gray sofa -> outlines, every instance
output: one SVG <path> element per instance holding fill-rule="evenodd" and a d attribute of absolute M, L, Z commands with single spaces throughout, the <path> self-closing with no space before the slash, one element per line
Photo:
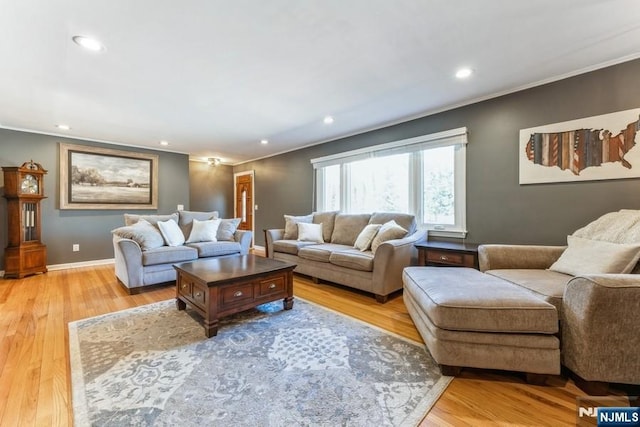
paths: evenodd
<path fill-rule="evenodd" d="M 479 250 L 479 272 L 451 269 L 432 271 L 409 269 L 405 271 L 405 300 L 411 316 L 437 362 L 445 367 L 458 366 L 513 370 L 537 373 L 558 373 L 561 364 L 572 372 L 577 385 L 590 394 L 606 394 L 609 383 L 640 385 L 640 342 L 638 314 L 640 310 L 640 280 L 638 262 L 640 255 L 640 211 L 625 210 L 607 214 L 573 233 L 568 239 L 569 246 L 501 245 L 480 245 Z M 560 324 L 554 329 L 550 323 L 543 327 L 536 324 L 545 319 L 551 320 L 555 317 Z M 480 320 L 488 312 L 486 307 L 501 307 L 490 319 Z M 457 311 L 454 316 L 446 313 L 454 304 Z M 534 311 L 538 314 L 529 320 L 525 315 Z M 460 312 L 474 321 L 465 322 Z M 503 317 L 508 321 L 501 325 L 497 323 Z"/>
<path fill-rule="evenodd" d="M 115 274 L 118 280 L 129 293 L 136 293 L 148 286 L 176 281 L 176 274 L 173 264 L 207 257 L 228 256 L 248 254 L 253 236 L 251 231 L 236 230 L 239 219 L 222 219 L 217 230 L 215 242 L 206 238 L 196 239 L 201 241 L 187 242 L 169 247 L 159 227 L 158 222 L 174 221 L 178 224 L 182 239 L 188 239 L 193 228 L 194 220 L 204 222 L 218 219 L 218 211 L 204 212 L 180 211 L 169 215 L 139 215 L 125 214 L 125 226 L 112 230 L 115 265 Z"/>
<path fill-rule="evenodd" d="M 320 212 L 297 218 L 311 223 L 322 225 L 322 242 L 314 242 L 298 240 L 296 235 L 286 235 L 287 228 L 291 223 L 288 219 L 284 229 L 273 229 L 265 230 L 267 257 L 287 261 L 297 264 L 295 272 L 311 276 L 315 280 L 320 279 L 372 293 L 378 302 L 385 303 L 392 292 L 402 289 L 402 272 L 403 268 L 417 263 L 417 251 L 415 244 L 427 240 L 427 230 L 417 230 L 415 217 L 409 214 L 380 212 L 369 214 L 348 214 L 337 212 Z M 366 227 L 386 224 L 392 221 L 404 229 L 400 237 L 385 241 L 382 231 L 375 234 L 371 248 L 363 250 L 353 247 Z"/>

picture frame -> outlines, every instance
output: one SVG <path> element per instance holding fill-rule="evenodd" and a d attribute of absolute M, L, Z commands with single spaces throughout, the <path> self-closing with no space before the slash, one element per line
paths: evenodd
<path fill-rule="evenodd" d="M 60 209 L 91 210 L 101 210 L 116 209 L 121 210 L 144 209 L 157 209 L 158 191 L 158 155 L 80 145 L 59 143 L 59 169 Z"/>

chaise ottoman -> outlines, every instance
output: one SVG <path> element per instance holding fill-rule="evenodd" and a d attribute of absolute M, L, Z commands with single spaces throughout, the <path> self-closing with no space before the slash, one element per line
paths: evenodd
<path fill-rule="evenodd" d="M 406 267 L 403 272 L 404 293 L 403 297 L 409 313 L 431 354 L 439 365 L 444 375 L 457 375 L 462 367 L 467 367 L 527 372 L 527 381 L 538 383 L 544 382 L 546 374 L 560 374 L 560 354 L 558 334 L 558 315 L 554 306 L 513 284 L 470 268 L 450 267 Z"/>

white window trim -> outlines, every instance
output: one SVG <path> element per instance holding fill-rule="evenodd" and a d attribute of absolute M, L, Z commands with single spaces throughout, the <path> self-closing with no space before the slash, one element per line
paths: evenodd
<path fill-rule="evenodd" d="M 346 181 L 349 175 L 347 171 L 349 162 L 375 157 L 405 152 L 417 152 L 427 149 L 455 145 L 454 161 L 455 165 L 455 181 L 454 194 L 456 210 L 455 227 L 451 227 L 434 224 L 420 224 L 428 229 L 430 236 L 457 238 L 465 238 L 467 234 L 466 225 L 466 159 L 467 127 L 462 127 L 454 129 L 363 148 L 313 159 L 310 160 L 316 172 L 318 181 L 317 185 L 323 185 L 324 177 L 322 171 L 324 167 L 340 164 L 347 166 L 342 168 L 342 176 L 343 188 L 349 188 Z M 416 173 L 409 173 L 413 180 L 413 191 L 410 195 L 409 207 L 415 214 L 417 219 L 423 218 L 421 194 L 423 185 L 421 177 Z M 347 193 L 341 190 L 341 210 L 345 211 L 349 210 Z M 421 156 L 413 156 L 413 161 L 409 167 L 414 169 L 421 167 Z M 317 206 L 323 206 L 322 192 L 315 189 Z"/>

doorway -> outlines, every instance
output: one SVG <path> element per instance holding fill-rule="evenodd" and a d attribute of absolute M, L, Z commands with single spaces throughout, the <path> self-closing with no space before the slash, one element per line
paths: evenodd
<path fill-rule="evenodd" d="M 255 222 L 254 213 L 255 209 L 254 184 L 254 171 L 239 172 L 234 174 L 234 217 L 242 219 L 237 229 L 252 231 L 254 236 L 254 240 L 252 240 L 252 246 L 255 239 Z"/>

